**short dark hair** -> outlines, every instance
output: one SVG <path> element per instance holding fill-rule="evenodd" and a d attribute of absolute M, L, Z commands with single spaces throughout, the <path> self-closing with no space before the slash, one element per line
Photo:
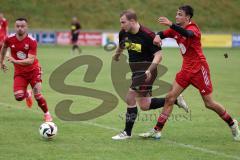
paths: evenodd
<path fill-rule="evenodd" d="M 185 14 L 190 16 L 190 18 L 192 18 L 194 13 L 194 9 L 189 5 L 183 5 L 181 6 L 177 9 L 182 10 L 186 13 Z"/>
<path fill-rule="evenodd" d="M 25 18 L 21 17 L 19 18 L 17 18 L 16 21 L 23 21 L 27 22 L 29 21 Z"/>
<path fill-rule="evenodd" d="M 129 9 L 124 11 L 120 14 L 120 18 L 121 17 L 125 15 L 128 20 L 134 19 L 133 20 L 137 21 L 137 16 L 135 11 L 131 9 Z"/>

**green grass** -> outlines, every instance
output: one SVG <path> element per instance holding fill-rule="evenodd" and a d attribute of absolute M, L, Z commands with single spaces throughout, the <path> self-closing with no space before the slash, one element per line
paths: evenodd
<path fill-rule="evenodd" d="M 152 114 L 158 116 L 159 111 L 145 112 L 140 112 L 140 117 L 137 121 L 133 130 L 134 134 L 131 140 L 113 142 L 110 138 L 123 128 L 124 124 L 122 117 L 126 109 L 124 102 L 118 96 L 113 87 L 110 76 L 111 52 L 106 52 L 101 48 L 85 47 L 81 55 L 92 55 L 97 57 L 102 60 L 103 64 L 102 68 L 95 82 L 89 83 L 83 81 L 83 76 L 86 68 L 81 67 L 72 72 L 66 80 L 66 83 L 78 86 L 84 86 L 109 92 L 118 97 L 119 101 L 117 108 L 107 114 L 96 119 L 84 122 L 69 122 L 63 121 L 57 118 L 54 111 L 56 104 L 64 99 L 70 99 L 75 100 L 70 110 L 74 113 L 81 113 L 95 108 L 101 101 L 91 98 L 79 96 L 61 94 L 51 89 L 48 82 L 51 74 L 57 67 L 73 57 L 70 53 L 70 47 L 50 46 L 39 46 L 38 55 L 44 72 L 43 77 L 43 92 L 48 103 L 50 110 L 54 116 L 54 121 L 57 125 L 59 130 L 57 136 L 51 141 L 46 141 L 41 138 L 38 132 L 38 128 L 42 122 L 42 113 L 35 103 L 32 109 L 28 109 L 23 102 L 16 102 L 13 97 L 12 86 L 13 67 L 9 64 L 10 69 L 7 74 L 0 73 L 1 90 L 0 103 L 0 159 L 17 160 L 29 160 L 46 159 L 50 160 L 63 159 L 69 160 L 76 159 L 100 160 L 105 159 L 109 160 L 116 159 L 141 159 L 186 160 L 215 160 L 240 159 L 240 152 L 239 154 L 240 143 L 233 142 L 230 131 L 226 124 L 212 111 L 205 109 L 198 91 L 191 86 L 184 92 L 184 96 L 191 109 L 191 114 L 185 114 L 183 110 L 176 108 L 172 116 L 164 129 L 162 139 L 158 141 L 154 140 L 143 140 L 136 135 L 153 127 L 156 121 L 152 119 L 146 119 L 144 116 Z M 239 106 L 240 102 L 238 93 L 240 89 L 239 84 L 240 57 L 239 53 L 240 49 L 224 49 L 204 49 L 205 54 L 210 64 L 212 79 L 214 87 L 214 98 L 226 106 L 227 110 L 235 117 L 239 120 Z M 172 49 L 168 48 L 163 50 L 165 54 L 162 64 L 168 67 L 168 72 L 160 79 L 171 83 L 181 65 L 181 58 L 178 49 Z M 229 55 L 229 59 L 225 59 L 223 55 L 226 51 Z M 180 118 L 176 116 L 185 116 Z"/>
<path fill-rule="evenodd" d="M 52 0 L 51 1 L 45 0 L 0 0 L 0 9 L 10 21 L 10 27 L 13 28 L 13 24 L 15 19 L 22 16 L 27 17 L 30 21 L 30 25 L 31 29 L 42 28 L 53 30 L 60 29 L 70 29 L 71 16 L 78 16 L 85 30 L 94 29 L 108 30 L 110 29 L 115 31 L 119 29 L 119 14 L 124 10 L 131 8 L 135 10 L 138 14 L 140 22 L 145 25 L 154 30 L 160 30 L 165 29 L 165 27 L 161 27 L 156 23 L 156 19 L 160 16 L 167 16 L 170 20 L 175 21 L 175 16 L 177 8 L 181 5 L 186 4 L 190 4 L 194 7 L 195 11 L 194 19 L 204 32 L 239 32 L 240 25 L 239 20 L 240 14 L 239 10 L 240 4 L 240 0 L 217 0 L 219 1 L 200 0 L 156 0 L 112 0 L 108 1 L 104 0 L 88 0 L 87 2 L 84 0 L 70 0 L 66 1 Z"/>

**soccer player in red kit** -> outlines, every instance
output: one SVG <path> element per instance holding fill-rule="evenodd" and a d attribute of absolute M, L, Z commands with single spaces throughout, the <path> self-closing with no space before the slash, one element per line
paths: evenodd
<path fill-rule="evenodd" d="M 52 121 L 52 118 L 48 110 L 48 107 L 46 101 L 41 93 L 41 82 L 42 84 L 41 75 L 41 68 L 37 58 L 37 43 L 35 39 L 28 35 L 27 30 L 28 28 L 27 19 L 23 18 L 18 18 L 15 23 L 15 27 L 16 33 L 8 36 L 5 40 L 1 51 L 0 58 L 0 65 L 1 69 L 5 72 L 7 68 L 4 62 L 4 60 L 8 46 L 11 50 L 11 55 L 6 59 L 10 62 L 14 64 L 14 87 L 13 85 L 15 99 L 18 101 L 26 100 L 28 107 L 32 107 L 32 92 L 33 90 L 33 93 L 38 105 L 44 113 L 44 121 Z M 27 86 L 30 84 L 32 88 L 32 91 L 31 90 L 27 91 Z"/>
<path fill-rule="evenodd" d="M 186 5 L 179 7 L 176 16 L 176 24 L 173 23 L 165 17 L 160 17 L 158 20 L 160 24 L 165 25 L 171 27 L 163 32 L 159 32 L 157 36 L 154 39 L 154 44 L 157 45 L 161 44 L 161 39 L 166 38 L 174 38 L 178 44 L 183 58 L 183 62 L 181 70 L 177 73 L 173 86 L 167 95 L 165 101 L 164 107 L 159 117 L 156 125 L 151 131 L 144 133 L 140 134 L 141 137 L 156 137 L 160 138 L 161 134 L 161 130 L 163 129 L 165 123 L 170 115 L 172 111 L 174 102 L 179 95 L 190 85 L 192 85 L 199 90 L 205 105 L 209 109 L 213 110 L 215 112 L 227 123 L 231 130 L 234 140 L 240 141 L 240 133 L 237 120 L 233 119 L 222 105 L 215 101 L 212 97 L 212 93 L 213 89 L 210 77 L 210 72 L 208 64 L 204 55 L 202 51 L 201 42 L 201 34 L 200 30 L 196 24 L 191 19 L 193 15 L 193 9 L 190 5 Z"/>
<path fill-rule="evenodd" d="M 0 50 L 2 47 L 2 43 L 3 45 L 4 40 L 6 37 L 8 33 L 8 23 L 6 19 L 4 18 L 3 13 L 0 13 Z"/>

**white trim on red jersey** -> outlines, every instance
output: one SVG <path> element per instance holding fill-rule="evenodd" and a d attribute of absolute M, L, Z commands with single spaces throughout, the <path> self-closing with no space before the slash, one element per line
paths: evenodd
<path fill-rule="evenodd" d="M 7 38 L 10 38 L 15 36 L 16 34 L 17 33 L 13 33 L 9 35 L 8 34 Z"/>
<path fill-rule="evenodd" d="M 33 36 L 28 34 L 28 36 L 31 40 L 36 41 L 36 40 Z"/>

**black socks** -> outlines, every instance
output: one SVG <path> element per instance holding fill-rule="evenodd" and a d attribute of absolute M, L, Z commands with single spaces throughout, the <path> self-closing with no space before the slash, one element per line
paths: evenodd
<path fill-rule="evenodd" d="M 124 131 L 126 131 L 127 135 L 130 136 L 131 136 L 132 129 L 135 121 L 136 120 L 138 111 L 137 106 L 133 108 L 127 108 L 126 119 L 125 127 Z"/>
<path fill-rule="evenodd" d="M 149 110 L 153 109 L 157 109 L 163 107 L 165 102 L 165 98 L 152 98 L 151 101 L 151 103 L 149 107 Z M 176 99 L 175 104 L 177 104 L 177 100 Z"/>

